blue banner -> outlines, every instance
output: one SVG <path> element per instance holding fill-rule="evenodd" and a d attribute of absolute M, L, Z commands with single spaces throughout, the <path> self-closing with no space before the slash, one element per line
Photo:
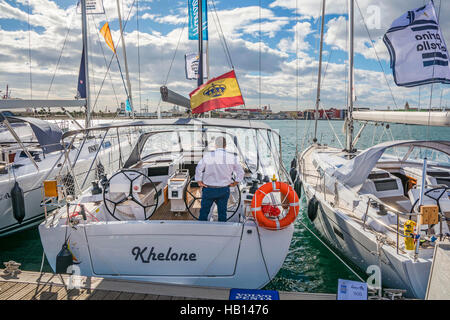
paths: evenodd
<path fill-rule="evenodd" d="M 230 291 L 229 300 L 279 300 L 279 295 L 278 291 L 272 290 L 263 290 L 243 289 L 231 289 Z"/>
<path fill-rule="evenodd" d="M 132 112 L 131 104 L 130 103 L 128 98 L 126 101 L 126 111 L 128 112 Z"/>
<path fill-rule="evenodd" d="M 86 99 L 86 87 L 85 66 L 85 62 L 84 45 L 82 51 L 82 56 L 79 71 L 78 83 L 77 88 L 77 93 L 76 98 L 79 99 Z"/>
<path fill-rule="evenodd" d="M 188 0 L 189 25 L 189 40 L 198 40 L 198 0 Z M 207 16 L 208 18 L 207 11 L 207 0 L 202 0 L 202 8 L 203 40 L 208 40 L 208 23 Z"/>

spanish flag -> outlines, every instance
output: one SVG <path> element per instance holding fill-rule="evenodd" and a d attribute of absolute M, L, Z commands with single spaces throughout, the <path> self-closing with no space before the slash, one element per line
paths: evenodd
<path fill-rule="evenodd" d="M 103 36 L 105 39 L 106 44 L 107 44 L 114 53 L 116 53 L 115 47 L 113 42 L 109 26 L 108 22 L 107 21 L 101 29 L 100 32 Z"/>
<path fill-rule="evenodd" d="M 192 113 L 201 113 L 217 109 L 231 107 L 244 104 L 244 102 L 236 77 L 234 70 L 210 80 L 190 93 L 190 101 Z"/>

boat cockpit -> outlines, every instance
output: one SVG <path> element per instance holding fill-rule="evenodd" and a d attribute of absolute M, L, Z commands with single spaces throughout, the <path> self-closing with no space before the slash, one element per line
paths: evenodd
<path fill-rule="evenodd" d="M 258 128 L 225 128 L 218 126 L 202 126 L 201 128 L 185 126 L 165 126 L 142 133 L 121 170 L 102 177 L 99 183 L 89 190 L 84 191 L 79 198 L 79 202 L 95 221 L 152 220 L 198 220 L 201 206 L 201 188 L 195 180 L 195 169 L 205 153 L 215 150 L 214 140 L 220 136 L 226 138 L 226 152 L 236 155 L 244 171 L 244 180 L 236 186 L 230 188 L 230 196 L 227 208 L 227 222 L 238 222 L 246 215 L 251 216 L 250 203 L 254 193 L 261 185 L 275 178 L 281 181 L 289 181 L 289 176 L 282 165 L 279 135 L 270 130 Z M 217 209 L 214 204 L 208 220 L 217 220 Z M 101 205 L 103 210 L 98 210 Z"/>

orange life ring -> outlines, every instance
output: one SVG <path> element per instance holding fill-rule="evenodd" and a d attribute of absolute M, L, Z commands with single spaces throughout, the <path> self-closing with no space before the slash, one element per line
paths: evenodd
<path fill-rule="evenodd" d="M 255 193 L 252 199 L 251 208 L 252 214 L 260 227 L 272 230 L 280 230 L 285 228 L 296 220 L 299 210 L 299 199 L 297 194 L 289 184 L 277 181 L 269 182 L 261 186 Z M 262 202 L 265 196 L 272 192 L 280 192 L 289 202 L 289 210 L 287 214 L 284 218 L 280 219 L 278 217 L 274 218 L 270 218 L 265 215 L 262 210 Z"/>

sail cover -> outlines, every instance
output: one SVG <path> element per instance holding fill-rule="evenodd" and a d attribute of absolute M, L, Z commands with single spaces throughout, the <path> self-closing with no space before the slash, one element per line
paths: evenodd
<path fill-rule="evenodd" d="M 410 87 L 432 83 L 445 83 L 450 84 L 450 74 L 449 55 L 446 44 L 439 25 L 434 6 L 431 0 L 428 5 L 409 11 L 394 21 L 389 29 L 384 36 L 383 40 L 388 48 L 390 54 L 394 80 L 396 85 Z"/>
<path fill-rule="evenodd" d="M 388 148 L 403 146 L 421 147 L 434 149 L 442 152 L 450 156 L 450 141 L 425 141 L 406 140 L 402 141 L 392 141 L 379 144 L 365 150 L 342 166 L 336 169 L 333 176 L 342 183 L 357 191 L 361 188 L 363 184 L 383 154 Z"/>
<path fill-rule="evenodd" d="M 40 119 L 28 117 L 15 117 L 7 116 L 8 121 L 13 122 L 24 122 L 29 123 L 42 149 L 45 154 L 60 150 L 62 150 L 61 140 L 62 136 L 62 132 L 60 128 L 57 124 L 52 123 Z"/>

